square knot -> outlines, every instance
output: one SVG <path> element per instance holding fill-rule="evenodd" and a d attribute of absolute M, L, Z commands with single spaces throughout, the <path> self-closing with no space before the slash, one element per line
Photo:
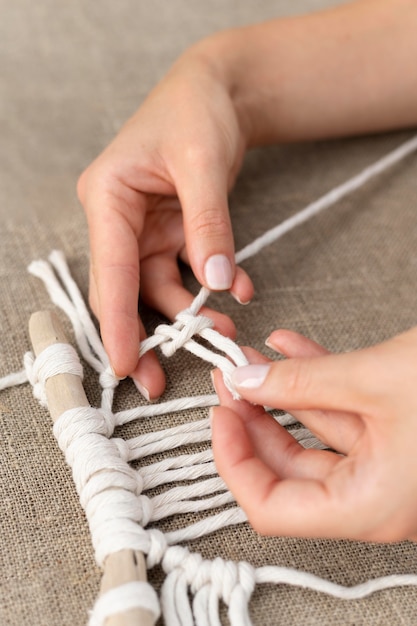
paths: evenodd
<path fill-rule="evenodd" d="M 115 389 L 118 385 L 121 379 L 114 374 L 109 364 L 100 374 L 99 378 L 100 384 L 103 389 Z"/>
<path fill-rule="evenodd" d="M 164 355 L 168 357 L 173 355 L 179 348 L 184 347 L 186 343 L 192 339 L 194 335 L 199 335 L 203 330 L 214 327 L 213 321 L 208 317 L 201 315 L 194 315 L 188 308 L 176 315 L 176 321 L 173 325 L 163 324 L 159 325 L 155 330 L 155 335 L 160 339 L 159 344 Z"/>

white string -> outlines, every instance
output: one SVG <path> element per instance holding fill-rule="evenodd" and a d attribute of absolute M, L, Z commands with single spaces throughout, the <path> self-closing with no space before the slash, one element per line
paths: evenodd
<path fill-rule="evenodd" d="M 51 267 L 47 262 L 41 260 L 32 262 L 28 268 L 29 272 L 42 280 L 52 300 L 69 318 L 73 327 L 77 343 L 84 358 L 100 375 L 100 383 L 103 389 L 102 394 L 102 409 L 111 411 L 115 388 L 120 380 L 114 375 L 110 367 L 109 360 L 77 286 L 71 276 L 62 252 L 53 251 L 49 258 L 63 284 L 61 285 Z"/>
<path fill-rule="evenodd" d="M 17 372 L 11 373 L 1 378 L 0 379 L 0 391 L 5 389 L 23 384 L 28 382 L 28 376 L 25 368 Z"/>
<path fill-rule="evenodd" d="M 417 149 L 417 136 L 413 137 L 347 181 L 335 188 L 331 190 L 323 196 L 277 226 L 269 230 L 239 251 L 236 255 L 236 262 L 239 264 L 245 260 L 255 255 L 264 248 L 274 242 L 294 228 L 316 215 L 323 210 L 335 204 L 344 197 L 352 193 L 364 185 L 373 178 L 379 175 L 406 157 Z"/>
<path fill-rule="evenodd" d="M 56 343 L 45 348 L 35 361 L 33 365 L 32 376 L 36 380 L 42 385 L 51 377 L 61 374 L 71 374 L 79 377 L 83 380 L 83 369 L 77 355 L 75 350 L 71 345 L 63 343 Z"/>
<path fill-rule="evenodd" d="M 256 569 L 256 583 L 285 584 L 297 586 L 305 588 L 346 600 L 357 600 L 368 596 L 378 591 L 384 590 L 395 587 L 406 586 L 417 586 L 417 575 L 412 574 L 394 575 L 369 580 L 364 583 L 350 587 L 343 586 L 318 577 L 312 574 L 293 569 L 274 566 L 267 566 Z"/>
<path fill-rule="evenodd" d="M 159 403 L 140 406 L 115 413 L 115 420 L 118 425 L 122 425 L 130 422 L 134 420 L 167 414 L 174 412 L 197 408 L 204 408 L 214 406 L 219 403 L 217 394 L 210 394 L 208 395 L 202 395 L 180 398 Z"/>
<path fill-rule="evenodd" d="M 153 616 L 155 623 L 160 615 L 159 602 L 155 591 L 148 583 L 138 581 L 134 582 L 130 582 L 108 591 L 99 597 L 90 615 L 89 626 L 104 626 L 108 617 L 126 612 L 127 611 L 140 608 L 150 612 Z"/>

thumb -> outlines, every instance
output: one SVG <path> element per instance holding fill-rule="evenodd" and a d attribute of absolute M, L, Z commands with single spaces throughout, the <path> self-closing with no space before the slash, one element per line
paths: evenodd
<path fill-rule="evenodd" d="M 253 403 L 288 410 L 309 410 L 313 409 L 355 411 L 362 405 L 366 396 L 366 375 L 362 376 L 363 364 L 357 353 L 335 355 L 333 354 L 310 358 L 297 358 L 266 364 L 256 364 L 236 368 L 232 375 L 232 383 L 241 397 Z"/>

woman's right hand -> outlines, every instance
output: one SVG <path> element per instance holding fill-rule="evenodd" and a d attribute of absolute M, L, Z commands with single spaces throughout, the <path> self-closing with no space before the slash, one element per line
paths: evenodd
<path fill-rule="evenodd" d="M 79 181 L 79 196 L 87 215 L 91 250 L 90 303 L 99 320 L 103 341 L 115 373 L 120 376 L 132 375 L 145 396 L 156 397 L 163 391 L 164 377 L 155 355 L 148 352 L 138 364 L 139 341 L 146 336 L 138 314 L 139 289 L 142 300 L 172 320 L 179 311 L 189 306 L 194 297 L 183 287 L 177 259 L 188 262 L 200 283 L 214 290 L 229 290 L 240 301 L 247 302 L 252 298 L 253 285 L 243 270 L 235 268 L 233 238 L 229 216 L 227 195 L 239 170 L 245 149 L 245 140 L 232 99 L 214 66 L 210 65 L 199 45 L 180 59 L 106 149 L 84 172 Z M 220 332 L 233 336 L 235 327 L 228 317 L 206 309 Z"/>

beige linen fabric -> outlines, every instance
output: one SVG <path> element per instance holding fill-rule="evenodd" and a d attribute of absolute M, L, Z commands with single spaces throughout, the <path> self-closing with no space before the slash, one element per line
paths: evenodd
<path fill-rule="evenodd" d="M 88 246 L 86 224 L 74 192 L 77 175 L 107 143 L 184 47 L 208 33 L 224 27 L 336 4 L 322 1 L 218 0 L 190 4 L 182 0 L 145 2 L 76 0 L 68 4 L 47 0 L 0 0 L 1 133 L 0 152 L 0 376 L 21 368 L 23 354 L 29 347 L 27 324 L 31 312 L 52 306 L 41 284 L 26 273 L 26 265 L 35 258 L 45 258 L 54 247 L 63 250 L 85 297 L 88 289 Z M 213 296 L 212 305 L 235 319 L 239 342 L 267 352 L 263 342 L 273 328 L 281 326 L 298 330 L 338 352 L 373 344 L 415 324 L 417 307 L 417 156 L 412 157 L 243 264 L 255 282 L 256 294 L 251 306 L 241 307 L 225 294 Z M 0 623 L 6 625 L 72 626 L 84 624 L 98 592 L 101 573 L 95 564 L 89 534 L 69 471 L 52 435 L 50 417 L 33 398 L 27 385 L 0 394 Z M 349 140 L 259 149 L 249 154 L 230 200 L 237 250 L 393 148 L 412 134 L 407 132 Z M 417 572 L 417 550 L 414 544 L 386 545 L 260 537 L 243 524 L 194 542 L 189 547 L 207 557 L 246 560 L 257 566 L 272 564 L 299 568 L 347 586 L 381 575 Z M 417 588 L 403 588 L 381 592 L 361 601 L 345 602 L 302 589 L 266 586 L 257 588 L 251 604 L 251 617 L 257 626 L 298 624 L 326 626 L 416 624 Z M 209 366 L 182 352 L 164 363 L 168 378 L 167 398 L 210 391 Z M 123 434 L 130 435 L 200 417 L 204 412 L 196 411 L 127 426 Z M 117 397 L 117 407 L 131 407 L 139 401 L 131 383 L 125 380 Z M 96 375 L 86 367 L 85 388 L 92 404 L 99 400 Z M 161 528 L 175 528 L 193 519 L 189 517 L 164 521 Z M 143 311 L 150 332 L 159 318 L 155 313 Z M 149 575 L 158 588 L 163 578 L 158 568 Z M 187 269 L 184 278 L 194 293 L 198 287 Z M 69 322 L 61 316 L 71 338 Z"/>

